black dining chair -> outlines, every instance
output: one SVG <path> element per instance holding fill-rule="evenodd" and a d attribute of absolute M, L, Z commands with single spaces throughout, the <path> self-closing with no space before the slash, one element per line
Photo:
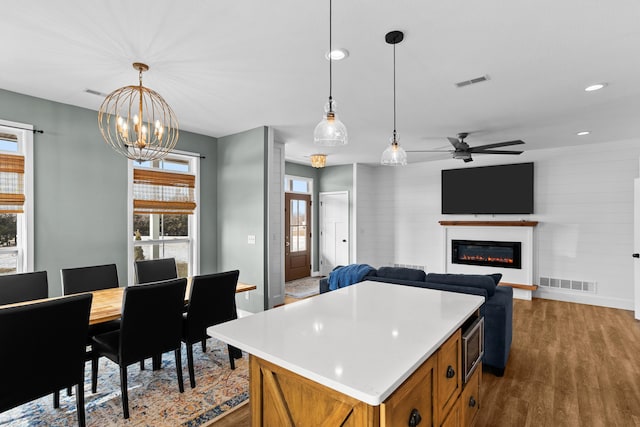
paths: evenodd
<path fill-rule="evenodd" d="M 63 295 L 69 295 L 106 289 L 117 288 L 119 283 L 116 264 L 99 265 L 71 268 L 65 268 L 60 270 Z M 100 334 L 119 329 L 120 325 L 120 319 L 109 321 L 88 326 L 87 344 L 91 345 L 91 337 Z M 91 358 L 91 347 L 86 354 L 87 361 Z M 71 394 L 70 388 L 66 393 Z"/>
<path fill-rule="evenodd" d="M 103 355 L 120 366 L 120 376 L 123 411 L 125 419 L 129 418 L 127 383 L 127 367 L 146 358 L 173 350 L 175 355 L 176 369 L 180 393 L 184 391 L 182 372 L 181 351 L 181 342 L 184 300 L 187 280 L 183 278 L 135 286 L 128 286 L 124 291 L 120 329 L 92 337 L 92 390 L 94 394 L 97 390 L 98 358 Z"/>
<path fill-rule="evenodd" d="M 54 394 L 54 408 L 59 408 L 59 390 L 75 385 L 78 426 L 85 427 L 84 385 L 85 349 L 92 295 L 86 294 L 0 309 L 0 342 L 2 346 L 0 353 L 0 376 L 2 383 L 0 390 L 0 413 L 52 393 Z"/>
<path fill-rule="evenodd" d="M 37 272 L 23 273 L 4 275 L 0 276 L 0 305 L 9 304 L 39 299 L 43 299 L 48 297 L 48 284 L 46 271 L 39 271 Z"/>
<path fill-rule="evenodd" d="M 192 344 L 204 341 L 208 338 L 206 329 L 211 326 L 238 318 L 235 299 L 239 270 L 225 272 L 198 276 L 193 276 L 187 311 L 184 315 L 184 322 L 182 340 L 186 343 L 190 386 L 195 388 L 195 381 Z M 239 350 L 229 345 L 228 350 L 231 369 L 235 369 L 234 357 L 238 356 Z"/>
<path fill-rule="evenodd" d="M 61 269 L 61 276 L 63 295 L 69 295 L 79 293 L 89 292 L 106 289 L 117 288 L 119 284 L 116 264 L 101 265 Z M 89 326 L 89 342 L 91 336 L 115 330 L 120 327 L 120 320 L 118 319 Z"/>
<path fill-rule="evenodd" d="M 144 260 L 135 261 L 136 283 L 141 284 L 162 281 L 178 278 L 176 263 L 175 258 L 160 258 L 162 259 Z"/>

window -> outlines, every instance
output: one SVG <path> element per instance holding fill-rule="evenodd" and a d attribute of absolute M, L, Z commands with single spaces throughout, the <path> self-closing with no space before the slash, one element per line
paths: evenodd
<path fill-rule="evenodd" d="M 182 154 L 174 152 L 162 160 L 142 163 L 130 162 L 132 172 L 129 186 L 131 219 L 130 224 L 130 283 L 135 277 L 133 266 L 136 260 L 167 258 L 175 257 L 179 277 L 191 276 L 199 273 L 199 252 L 197 234 L 199 219 L 198 196 L 198 180 L 199 156 Z"/>
<path fill-rule="evenodd" d="M 290 176 L 286 175 L 284 183 L 284 191 L 289 192 L 309 194 L 313 191 L 311 191 L 312 180 L 308 178 Z"/>
<path fill-rule="evenodd" d="M 0 120 L 0 274 L 10 274 L 33 271 L 33 171 L 32 162 L 33 132 L 31 126 L 18 123 L 14 123 Z"/>

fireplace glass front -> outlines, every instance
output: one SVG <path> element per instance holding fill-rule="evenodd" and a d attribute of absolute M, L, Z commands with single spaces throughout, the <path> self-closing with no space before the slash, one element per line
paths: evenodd
<path fill-rule="evenodd" d="M 474 240 L 452 240 L 452 263 L 507 268 L 521 269 L 521 242 L 482 241 Z"/>

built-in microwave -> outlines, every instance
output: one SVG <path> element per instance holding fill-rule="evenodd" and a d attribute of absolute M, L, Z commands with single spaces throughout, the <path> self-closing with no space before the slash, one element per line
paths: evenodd
<path fill-rule="evenodd" d="M 484 317 L 478 317 L 469 324 L 463 327 L 462 338 L 462 352 L 464 375 L 464 382 L 467 382 L 479 364 L 484 353 Z"/>

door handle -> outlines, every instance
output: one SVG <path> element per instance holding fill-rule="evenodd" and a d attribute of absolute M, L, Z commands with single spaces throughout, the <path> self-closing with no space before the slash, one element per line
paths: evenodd
<path fill-rule="evenodd" d="M 345 239 L 344 239 L 341 241 L 345 243 L 348 241 Z"/>
<path fill-rule="evenodd" d="M 640 258 L 640 253 L 633 253 L 632 256 L 634 258 Z"/>

